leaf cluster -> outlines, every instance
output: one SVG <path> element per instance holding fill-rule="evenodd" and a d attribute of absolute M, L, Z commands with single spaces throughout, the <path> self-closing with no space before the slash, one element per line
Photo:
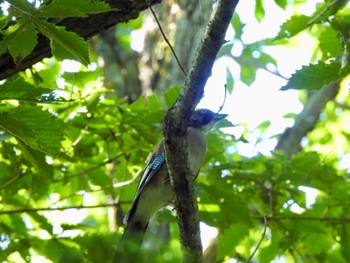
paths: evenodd
<path fill-rule="evenodd" d="M 87 66 L 90 62 L 89 58 L 88 45 L 80 36 L 73 32 L 69 32 L 63 27 L 56 25 L 57 19 L 61 19 L 69 17 L 85 17 L 92 14 L 110 11 L 110 6 L 102 1 L 78 0 L 80 1 L 55 0 L 46 2 L 37 7 L 24 0 L 12 0 L 7 2 L 10 4 L 7 17 L 2 14 L 0 27 L 2 38 L 0 42 L 0 56 L 8 49 L 15 63 L 18 64 L 27 56 L 32 52 L 37 43 L 37 35 L 42 34 L 50 39 L 51 51 L 54 56 L 59 60 L 68 59 L 74 59 Z M 6 18 L 11 18 L 16 23 L 9 23 Z M 22 40 L 26 41 L 24 46 Z"/>
<path fill-rule="evenodd" d="M 179 92 L 179 87 L 168 88 L 161 99 L 153 94 L 145 101 L 141 97 L 130 104 L 126 98 L 116 96 L 114 91 L 105 87 L 102 69 L 82 67 L 78 72 L 66 72 L 58 61 L 65 59 L 74 59 L 85 65 L 96 60 L 93 53 L 89 55 L 87 43 L 76 34 L 56 25 L 64 17 L 82 17 L 109 10 L 108 4 L 98 1 L 48 1 L 39 6 L 20 0 L 9 1 L 8 15 L 2 13 L 0 17 L 1 38 L 0 54 L 8 50 L 16 63 L 20 63 L 35 48 L 38 33 L 49 37 L 54 59 L 46 60 L 30 69 L 4 81 L 0 86 L 0 219 L 0 261 L 17 262 L 22 259 L 35 261 L 37 254 L 55 262 L 87 262 L 110 261 L 122 231 L 122 218 L 129 206 L 135 192 L 137 177 L 148 154 L 161 138 L 161 121 L 167 108 L 173 104 Z M 264 217 L 267 221 L 267 234 L 256 255 L 259 262 L 270 262 L 282 257 L 287 262 L 347 262 L 349 258 L 349 204 L 350 196 L 349 173 L 340 169 L 338 157 L 334 157 L 335 149 L 343 154 L 349 151 L 349 135 L 348 114 L 345 109 L 338 110 L 334 103 L 327 106 L 317 126 L 308 137 L 308 144 L 304 151 L 290 158 L 278 152 L 270 156 L 258 155 L 252 158 L 243 157 L 237 153 L 237 144 L 247 144 L 250 131 L 245 129 L 240 137 L 236 138 L 228 131 L 233 125 L 226 120 L 208 135 L 208 150 L 202 171 L 197 181 L 200 219 L 218 230 L 216 261 L 223 261 L 233 258 L 241 262 L 247 260 L 262 236 Z M 235 14 L 232 23 L 235 33 L 232 43 L 227 43 L 219 55 L 234 59 L 240 66 L 240 80 L 249 85 L 254 82 L 259 68 L 280 76 L 275 58 L 266 52 L 266 47 L 286 45 L 300 34 L 307 32 L 320 42 L 313 57 L 320 61 L 303 67 L 295 73 L 283 89 L 297 89 L 316 90 L 348 76 L 349 67 L 343 55 L 347 53 L 349 16 L 345 1 L 326 1 L 318 5 L 312 16 L 294 15 L 282 25 L 280 31 L 274 39 L 265 39 L 255 43 L 245 43 L 242 39 L 244 27 L 239 14 Z M 165 209 L 154 218 L 153 225 L 170 222 L 170 239 L 165 241 L 152 237 L 152 229 L 146 238 L 145 249 L 139 259 L 148 262 L 179 262 L 180 245 L 177 240 L 178 232 L 172 210 Z M 131 31 L 123 26 L 119 27 L 117 38 L 123 42 L 123 47 L 129 48 Z M 266 15 L 264 1 L 256 1 L 255 15 L 260 22 Z M 256 145 L 262 141 L 262 136 L 271 124 L 266 121 L 256 128 L 255 134 L 259 134 Z M 228 69 L 228 88 L 231 93 L 238 78 Z M 230 52 L 239 42 L 243 50 L 238 57 Z M 284 9 L 291 4 L 286 1 L 275 1 L 279 7 Z M 310 201 L 306 189 L 316 192 L 315 199 Z M 116 232 L 108 225 L 115 220 L 118 224 Z M 348 103 L 348 97 L 343 95 L 344 104 Z"/>

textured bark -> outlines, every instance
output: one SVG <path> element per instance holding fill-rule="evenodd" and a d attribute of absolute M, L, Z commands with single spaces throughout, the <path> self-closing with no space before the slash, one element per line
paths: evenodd
<path fill-rule="evenodd" d="M 55 23 L 60 26 L 64 26 L 66 30 L 75 32 L 86 40 L 97 34 L 103 32 L 107 29 L 119 23 L 128 21 L 137 17 L 141 11 L 147 8 L 146 1 L 142 0 L 133 1 L 129 0 L 109 0 L 108 2 L 110 6 L 117 9 L 117 11 L 115 11 L 88 16 L 87 18 L 67 18 Z M 40 33 L 38 36 L 38 43 L 30 55 L 25 58 L 20 64 L 15 65 L 11 56 L 8 52 L 1 55 L 0 58 L 0 80 L 8 77 L 16 73 L 24 70 L 36 63 L 47 57 L 51 57 L 51 51 L 48 39 Z M 150 0 L 151 4 L 159 3 L 162 0 Z"/>
<path fill-rule="evenodd" d="M 226 0 L 222 0 L 217 2 L 216 8 L 206 30 L 198 49 L 190 72 L 185 80 L 185 84 L 176 102 L 166 114 L 164 121 L 165 152 L 175 199 L 175 208 L 177 212 L 178 222 L 180 233 L 180 239 L 184 254 L 183 262 L 203 262 L 202 247 L 200 237 L 196 198 L 194 191 L 194 185 L 188 163 L 187 151 L 186 132 L 190 116 L 199 101 L 202 97 L 205 84 L 210 75 L 216 56 L 224 41 L 225 34 L 238 1 Z"/>
<path fill-rule="evenodd" d="M 185 0 L 177 0 L 175 1 L 164 1 L 162 5 L 158 5 L 153 8 L 167 38 L 172 45 L 178 57 L 183 68 L 188 72 L 190 68 L 193 58 L 201 38 L 205 30 L 207 20 L 211 13 L 212 9 L 212 0 Z M 142 89 L 145 95 L 147 95 L 154 91 L 160 95 L 171 86 L 176 85 L 182 86 L 186 77 L 181 70 L 176 61 L 169 47 L 165 42 L 151 12 L 145 11 L 145 21 L 143 29 L 146 33 L 145 44 L 139 63 L 139 67 L 142 72 L 140 76 L 142 84 Z"/>

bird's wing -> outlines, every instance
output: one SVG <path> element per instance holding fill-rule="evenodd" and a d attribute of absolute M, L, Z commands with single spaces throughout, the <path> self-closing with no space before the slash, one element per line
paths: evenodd
<path fill-rule="evenodd" d="M 146 165 L 139 182 L 135 196 L 130 208 L 129 211 L 125 217 L 124 222 L 128 222 L 130 218 L 135 211 L 135 207 L 139 197 L 142 192 L 142 191 L 157 172 L 165 163 L 164 144 L 163 140 L 162 140 L 157 147 L 153 153 L 149 157 Z"/>
<path fill-rule="evenodd" d="M 164 165 L 166 161 L 165 159 L 164 148 L 164 144 L 163 139 L 148 159 L 148 161 L 143 172 L 141 177 L 137 188 L 137 192 L 135 197 L 136 199 L 138 195 L 147 184 L 156 172 Z"/>

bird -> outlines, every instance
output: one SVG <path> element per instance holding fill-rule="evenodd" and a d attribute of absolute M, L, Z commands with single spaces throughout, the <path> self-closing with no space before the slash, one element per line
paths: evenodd
<path fill-rule="evenodd" d="M 154 214 L 163 207 L 172 202 L 173 198 L 170 180 L 164 152 L 164 138 L 148 158 L 137 188 L 136 193 L 130 208 L 124 219 L 126 226 L 121 239 L 121 243 L 132 242 L 137 246 L 141 245 L 145 232 L 148 226 L 149 221 Z M 206 133 L 219 121 L 228 116 L 227 114 L 223 114 L 215 113 L 207 109 L 197 109 L 191 116 L 187 130 L 187 139 L 188 155 L 190 168 L 194 175 L 194 180 L 197 176 L 204 159 L 207 146 L 206 141 Z M 116 262 L 117 253 L 114 262 Z"/>

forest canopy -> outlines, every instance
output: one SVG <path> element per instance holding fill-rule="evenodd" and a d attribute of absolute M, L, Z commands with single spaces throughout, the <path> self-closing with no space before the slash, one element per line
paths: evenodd
<path fill-rule="evenodd" d="M 150 1 L 156 17 L 150 12 L 147 1 L 119 1 L 63 0 L 41 1 L 11 0 L 1 2 L 0 23 L 0 262 L 111 262 L 124 228 L 123 219 L 133 199 L 139 177 L 148 155 L 162 138 L 162 120 L 183 89 L 186 76 L 193 70 L 193 60 L 216 2 L 210 1 Z M 215 70 L 205 89 L 204 105 L 217 112 L 221 105 L 229 117 L 216 125 L 207 136 L 208 149 L 200 174 L 195 183 L 205 262 L 349 262 L 350 256 L 350 121 L 349 76 L 350 8 L 349 1 L 265 1 L 239 1 L 215 64 L 220 73 Z M 160 211 L 153 217 L 144 241 L 140 262 L 180 262 L 182 257 L 175 210 L 171 206 Z M 267 106 L 280 113 L 285 105 L 269 95 L 272 88 L 281 94 L 297 94 L 289 101 L 303 106 L 298 110 L 292 110 L 274 120 L 262 117 L 256 125 L 247 121 L 251 115 L 260 115 Z M 258 94 L 257 104 L 250 103 L 253 98 L 241 94 Z M 180 65 L 167 42 L 171 43 Z M 265 142 L 272 143 L 261 152 Z M 224 71 L 224 84 L 219 81 Z M 279 132 L 272 128 L 279 124 Z M 255 149 L 247 154 L 246 148 Z"/>

